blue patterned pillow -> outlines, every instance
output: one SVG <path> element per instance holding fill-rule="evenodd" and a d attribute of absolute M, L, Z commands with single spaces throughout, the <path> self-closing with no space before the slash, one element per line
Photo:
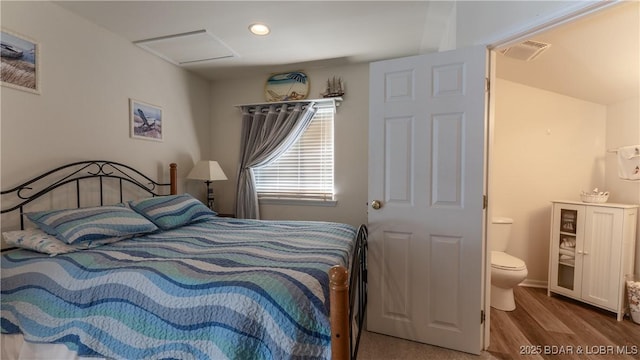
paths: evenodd
<path fill-rule="evenodd" d="M 86 241 L 93 241 L 107 238 L 128 236 L 156 231 L 157 227 L 147 219 L 128 208 L 123 206 L 114 205 L 97 207 L 46 211 L 27 213 L 27 217 L 41 229 L 48 233 L 52 233 L 59 239 L 69 244 Z"/>
<path fill-rule="evenodd" d="M 163 230 L 167 230 L 185 225 L 191 223 L 214 218 L 217 214 L 202 203 L 188 194 L 175 195 L 155 197 L 129 202 L 130 207 L 140 214 L 146 217 Z"/>

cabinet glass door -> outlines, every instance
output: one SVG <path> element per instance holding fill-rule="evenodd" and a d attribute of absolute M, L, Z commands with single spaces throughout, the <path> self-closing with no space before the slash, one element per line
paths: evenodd
<path fill-rule="evenodd" d="M 574 290 L 576 258 L 576 233 L 578 224 L 577 222 L 578 214 L 577 210 L 565 209 L 561 209 L 560 214 L 558 248 L 555 250 L 558 251 L 558 270 L 557 286 L 570 290 Z"/>

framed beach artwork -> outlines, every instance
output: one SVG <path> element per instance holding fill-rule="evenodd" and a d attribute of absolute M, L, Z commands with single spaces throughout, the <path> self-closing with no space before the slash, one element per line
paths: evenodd
<path fill-rule="evenodd" d="M 163 141 L 163 118 L 162 109 L 157 106 L 133 99 L 130 99 L 130 133 L 132 138 L 159 141 Z"/>
<path fill-rule="evenodd" d="M 299 71 L 294 72 L 280 73 L 271 75 L 267 80 L 265 87 L 265 94 L 266 100 L 270 102 L 279 101 L 302 100 L 307 98 L 309 91 L 309 80 L 306 74 Z"/>
<path fill-rule="evenodd" d="M 2 67 L 0 83 L 4 86 L 37 94 L 40 94 L 39 77 L 40 79 L 39 69 L 40 59 L 39 50 L 39 46 L 35 41 L 2 28 L 0 35 L 0 43 L 1 49 L 0 53 L 1 69 Z"/>

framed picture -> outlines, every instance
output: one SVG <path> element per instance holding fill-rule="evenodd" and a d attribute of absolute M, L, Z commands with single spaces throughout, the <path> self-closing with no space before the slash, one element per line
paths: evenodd
<path fill-rule="evenodd" d="M 24 36 L 2 29 L 0 33 L 0 45 L 1 47 L 0 58 L 2 69 L 0 83 L 4 86 L 37 94 L 40 94 L 39 77 L 40 79 L 39 68 L 40 61 L 39 50 L 39 45 L 34 41 Z"/>
<path fill-rule="evenodd" d="M 309 91 L 309 80 L 306 74 L 297 70 L 296 72 L 281 73 L 271 75 L 267 80 L 265 87 L 265 94 L 266 100 L 270 102 L 279 101 L 302 100 L 307 98 Z"/>
<path fill-rule="evenodd" d="M 131 137 L 133 138 L 158 141 L 163 141 L 163 119 L 162 110 L 160 107 L 133 99 L 130 99 L 130 127 Z"/>

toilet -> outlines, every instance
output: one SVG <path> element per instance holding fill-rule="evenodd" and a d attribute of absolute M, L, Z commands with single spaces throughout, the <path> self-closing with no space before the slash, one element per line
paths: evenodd
<path fill-rule="evenodd" d="M 505 217 L 497 217 L 492 219 L 492 227 L 491 238 L 489 239 L 491 254 L 491 307 L 504 311 L 512 311 L 516 309 L 513 292 L 513 288 L 523 281 L 527 276 L 528 272 L 524 261 L 505 252 L 511 236 L 511 231 L 513 220 Z"/>

